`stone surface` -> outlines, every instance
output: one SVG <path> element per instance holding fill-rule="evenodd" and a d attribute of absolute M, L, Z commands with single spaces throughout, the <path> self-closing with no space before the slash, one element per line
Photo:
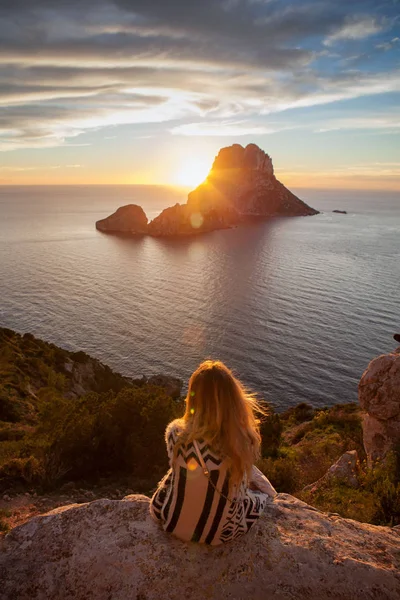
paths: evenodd
<path fill-rule="evenodd" d="M 148 220 L 146 214 L 140 206 L 132 204 L 131 204 L 118 208 L 116 212 L 106 218 L 96 222 L 96 228 L 100 231 L 107 233 L 138 234 L 143 234 L 147 233 Z"/>
<path fill-rule="evenodd" d="M 321 512 L 287 494 L 280 494 L 267 506 L 265 514 L 255 525 L 251 532 L 239 540 L 214 548 L 181 542 L 163 531 L 148 515 L 149 499 L 143 496 L 128 496 L 121 501 L 103 500 L 60 508 L 14 529 L 0 543 L 0 600 L 122 600 L 130 599 L 151 600 L 205 600 L 238 600 L 251 598 L 257 600 L 394 600 L 400 597 L 400 537 L 396 530 L 364 524 Z"/>
<path fill-rule="evenodd" d="M 358 487 L 359 483 L 357 475 L 357 463 L 358 459 L 357 450 L 345 452 L 328 470 L 322 477 L 315 482 L 305 487 L 303 491 L 309 491 L 313 493 L 325 485 L 327 485 L 335 479 L 351 487 L 356 488 Z"/>
<path fill-rule="evenodd" d="M 167 395 L 173 398 L 180 398 L 183 385 L 183 381 L 178 378 L 161 374 L 150 377 L 147 381 L 147 383 L 164 388 Z"/>
<path fill-rule="evenodd" d="M 388 452 L 400 444 L 400 354 L 397 350 L 391 353 L 382 355 L 371 361 L 361 378 L 358 388 L 360 405 L 363 410 L 362 424 L 363 428 L 363 440 L 369 466 L 373 465 L 374 461 L 384 458 Z"/>

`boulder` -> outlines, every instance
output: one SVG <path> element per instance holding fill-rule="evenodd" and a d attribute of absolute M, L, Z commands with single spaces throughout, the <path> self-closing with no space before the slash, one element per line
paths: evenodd
<path fill-rule="evenodd" d="M 382 355 L 371 361 L 361 378 L 358 388 L 359 400 L 363 413 L 362 423 L 363 429 L 363 440 L 369 467 L 373 466 L 375 461 L 384 459 L 388 452 L 395 449 L 400 443 L 400 354 L 397 350 L 391 353 Z"/>
<path fill-rule="evenodd" d="M 173 398 L 180 398 L 183 384 L 182 380 L 178 378 L 161 374 L 150 377 L 147 381 L 147 383 L 164 388 L 167 395 Z"/>
<path fill-rule="evenodd" d="M 280 494 L 267 505 L 265 513 L 247 535 L 235 541 L 216 547 L 181 542 L 163 531 L 149 516 L 149 498 L 133 495 L 120 500 L 102 500 L 59 508 L 15 528 L 0 542 L 0 587 L 2 600 L 123 600 L 129 599 L 205 600 L 237 600 L 246 598 L 284 600 L 391 600 L 400 596 L 400 535 L 393 529 L 364 524 L 332 514 L 325 514 L 287 494 Z"/>
<path fill-rule="evenodd" d="M 357 465 L 358 459 L 357 450 L 345 452 L 328 470 L 322 477 L 315 482 L 305 487 L 303 491 L 309 491 L 313 493 L 319 489 L 335 480 L 339 481 L 344 484 L 354 488 L 358 488 L 359 484 L 357 473 Z"/>
<path fill-rule="evenodd" d="M 131 204 L 118 208 L 116 212 L 106 218 L 96 222 L 96 228 L 100 231 L 107 233 L 136 234 L 143 234 L 147 233 L 148 220 L 146 214 L 140 206 L 132 204 Z"/>

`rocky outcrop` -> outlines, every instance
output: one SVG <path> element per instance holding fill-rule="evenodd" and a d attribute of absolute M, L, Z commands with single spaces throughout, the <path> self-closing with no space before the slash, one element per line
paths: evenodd
<path fill-rule="evenodd" d="M 400 443 L 400 348 L 391 353 L 379 356 L 370 363 L 361 378 L 358 388 L 360 404 L 363 410 L 363 439 L 369 467 L 378 459 L 384 459 L 388 452 L 397 448 Z"/>
<path fill-rule="evenodd" d="M 249 217 L 300 216 L 314 215 L 318 212 L 307 205 L 291 192 L 281 183 L 275 177 L 271 158 L 255 144 L 250 144 L 245 148 L 237 143 L 230 147 L 221 149 L 214 162 L 211 170 L 206 181 L 189 194 L 187 205 L 191 208 L 201 212 L 205 209 L 225 203 L 234 207 L 242 219 Z"/>
<path fill-rule="evenodd" d="M 358 459 L 357 450 L 345 452 L 328 470 L 322 477 L 315 482 L 305 487 L 303 491 L 308 491 L 312 493 L 329 484 L 334 480 L 343 483 L 348 486 L 355 488 L 359 487 L 359 483 L 357 475 L 357 463 Z"/>
<path fill-rule="evenodd" d="M 167 208 L 148 225 L 148 233 L 153 236 L 177 236 L 188 235 L 221 229 L 228 228 L 236 224 L 239 220 L 239 216 L 236 210 L 230 206 L 226 203 L 222 206 L 209 206 L 202 209 L 180 204 Z"/>
<path fill-rule="evenodd" d="M 118 208 L 116 212 L 106 218 L 96 222 L 96 229 L 105 233 L 117 233 L 134 235 L 147 233 L 148 220 L 144 211 L 139 205 L 132 204 L 131 204 Z"/>
<path fill-rule="evenodd" d="M 153 385 L 164 388 L 166 394 L 172 398 L 180 398 L 183 385 L 183 381 L 178 378 L 161 374 L 157 374 L 147 379 L 147 383 Z"/>
<path fill-rule="evenodd" d="M 159 599 L 216 600 L 251 598 L 258 600 L 272 598 L 278 600 L 393 600 L 400 595 L 400 577 L 399 534 L 388 528 L 369 525 L 323 513 L 287 494 L 280 494 L 267 507 L 265 513 L 246 536 L 222 546 L 216 547 L 184 543 L 163 532 L 149 517 L 149 499 L 144 496 L 127 496 L 121 501 L 103 499 L 84 504 L 61 507 L 12 530 L 3 540 L 0 547 L 0 587 L 2 600 L 91 600 Z"/>
<path fill-rule="evenodd" d="M 342 214 L 347 214 L 347 211 L 343 210 L 336 209 L 332 211 L 333 213 Z"/>
<path fill-rule="evenodd" d="M 186 204 L 178 204 L 167 208 L 147 225 L 147 218 L 142 209 L 134 204 L 119 209 L 111 216 L 96 223 L 96 227 L 102 231 L 113 233 L 147 233 L 153 236 L 182 236 L 232 227 L 244 220 L 277 216 L 305 216 L 319 213 L 303 202 L 276 179 L 271 158 L 255 144 L 250 144 L 245 148 L 238 143 L 220 150 L 205 181 L 189 194 Z"/>

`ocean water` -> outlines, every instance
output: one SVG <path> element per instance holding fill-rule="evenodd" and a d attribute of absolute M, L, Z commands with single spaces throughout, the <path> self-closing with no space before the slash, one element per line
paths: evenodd
<path fill-rule="evenodd" d="M 372 358 L 395 347 L 392 334 L 400 331 L 400 197 L 394 193 L 297 190 L 300 197 L 323 213 L 313 217 L 277 219 L 182 239 L 118 238 L 97 232 L 94 223 L 130 201 L 142 205 L 150 219 L 166 206 L 185 201 L 185 192 L 154 186 L 2 187 L 0 191 L 0 325 L 32 334 L 71 350 L 82 349 L 125 375 L 135 376 L 165 373 L 187 379 L 199 362 L 206 357 L 220 358 L 228 364 L 245 383 L 280 410 L 304 401 L 319 407 L 357 400 L 357 382 Z M 333 209 L 347 209 L 348 215 L 332 214 Z"/>

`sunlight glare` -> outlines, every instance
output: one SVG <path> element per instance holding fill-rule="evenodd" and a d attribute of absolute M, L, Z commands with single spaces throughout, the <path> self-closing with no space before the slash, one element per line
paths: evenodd
<path fill-rule="evenodd" d="M 185 160 L 181 163 L 175 178 L 176 184 L 186 187 L 196 187 L 206 179 L 211 167 L 210 160 L 200 159 L 193 157 Z"/>

